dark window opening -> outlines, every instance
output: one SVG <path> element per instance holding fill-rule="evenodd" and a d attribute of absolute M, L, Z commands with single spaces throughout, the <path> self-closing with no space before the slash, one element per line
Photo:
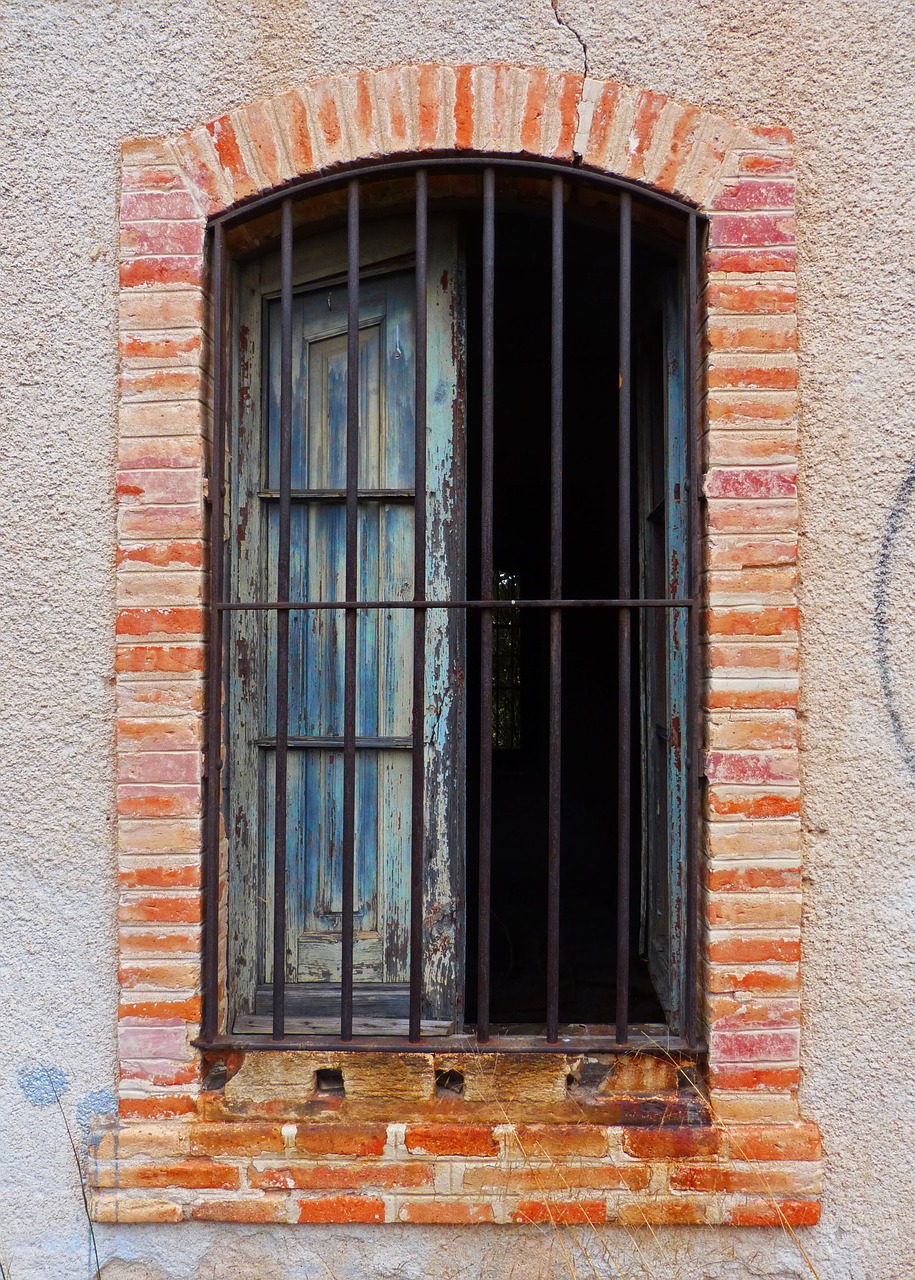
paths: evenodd
<path fill-rule="evenodd" d="M 344 1046 L 365 1037 L 410 1046 L 622 1047 L 655 1042 L 696 1047 L 697 521 L 695 415 L 698 356 L 698 217 L 673 201 L 551 165 L 470 160 L 428 160 L 415 173 L 320 179 L 314 200 L 287 195 L 220 216 L 213 241 L 217 346 L 213 517 L 227 544 L 213 549 L 211 688 L 222 678 L 225 701 L 211 700 L 207 781 L 207 896 L 204 1043 L 225 1035 L 252 1043 Z M 219 984 L 221 874 L 227 883 L 224 996 Z"/>

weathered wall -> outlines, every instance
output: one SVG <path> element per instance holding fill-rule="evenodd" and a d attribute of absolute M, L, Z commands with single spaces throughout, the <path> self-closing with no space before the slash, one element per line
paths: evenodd
<path fill-rule="evenodd" d="M 0 593 L 0 700 L 8 712 L 2 744 L 4 952 L 10 984 L 2 1064 L 4 1169 L 0 1191 L 0 1261 L 15 1280 L 80 1274 L 88 1265 L 88 1241 L 62 1120 L 37 1063 L 52 1064 L 76 1138 L 88 1094 L 96 1111 L 113 1083 L 114 966 L 113 895 L 113 507 L 117 165 L 121 137 L 173 132 L 245 101 L 339 69 L 409 60 L 506 60 L 581 70 L 584 49 L 547 3 L 307 6 L 290 3 L 44 3 L 4 7 L 0 311 L 3 587 Z M 909 849 L 915 830 L 915 658 L 907 609 L 915 522 L 915 340 L 909 223 L 915 173 L 908 79 L 915 38 L 904 8 L 882 0 L 841 8 L 826 1 L 746 7 L 733 0 L 655 0 L 649 4 L 571 1 L 559 11 L 585 42 L 591 72 L 659 90 L 740 120 L 789 123 L 795 130 L 799 171 L 799 299 L 802 355 L 803 669 L 806 843 L 805 1108 L 823 1127 L 827 1156 L 823 1222 L 798 1234 L 821 1277 L 887 1280 L 912 1274 L 915 1091 L 909 1043 L 914 975 L 910 940 L 915 893 Z M 598 1275 L 781 1278 L 811 1274 L 794 1240 L 776 1231 L 690 1229 L 561 1235 L 534 1228 L 239 1228 L 194 1226 L 97 1228 L 106 1280 L 319 1276 L 544 1276 L 595 1273 L 576 1249 L 587 1246 Z"/>

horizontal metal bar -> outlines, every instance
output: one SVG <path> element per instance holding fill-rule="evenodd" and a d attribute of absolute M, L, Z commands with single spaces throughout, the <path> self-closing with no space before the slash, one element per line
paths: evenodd
<path fill-rule="evenodd" d="M 333 488 L 316 489 L 294 489 L 290 491 L 290 498 L 294 501 L 346 502 L 346 490 Z M 362 500 L 391 501 L 413 501 L 416 493 L 412 488 L 376 489 L 357 489 L 357 499 Z M 263 489 L 258 492 L 258 497 L 267 500 L 278 500 L 281 496 L 279 490 L 271 489 Z"/>
<path fill-rule="evenodd" d="M 243 1051 L 267 1051 L 295 1049 L 322 1052 L 387 1052 L 520 1054 L 641 1053 L 665 1055 L 672 1053 L 697 1056 L 707 1053 L 707 1045 L 701 1041 L 691 1048 L 684 1037 L 667 1035 L 664 1030 L 633 1025 L 629 1029 L 628 1043 L 624 1046 L 616 1044 L 614 1027 L 603 1028 L 599 1034 L 573 1033 L 560 1026 L 558 1042 L 550 1044 L 543 1035 L 493 1033 L 486 1043 L 478 1042 L 472 1034 L 423 1037 L 419 1042 L 398 1036 L 362 1036 L 346 1041 L 332 1037 L 290 1034 L 278 1042 L 268 1036 L 250 1035 L 216 1037 L 210 1041 L 196 1040 L 193 1046 L 209 1050 Z"/>
<path fill-rule="evenodd" d="M 375 737 L 365 736 L 355 738 L 355 748 L 366 750 L 383 750 L 410 749 L 413 744 L 411 737 Z M 287 742 L 289 748 L 308 749 L 343 749 L 345 739 L 341 736 L 306 737 L 289 735 Z M 256 740 L 255 746 L 269 749 L 275 746 L 275 738 L 266 737 Z"/>
<path fill-rule="evenodd" d="M 577 180 L 618 191 L 628 192 L 637 200 L 649 205 L 660 205 L 686 217 L 693 215 L 699 221 L 706 221 L 708 216 L 687 203 L 648 187 L 608 174 L 565 162 L 482 156 L 424 156 L 420 160 L 416 158 L 384 161 L 369 165 L 358 162 L 338 168 L 332 172 L 305 178 L 278 191 L 254 197 L 214 216 L 209 225 L 221 224 L 230 227 L 262 214 L 286 197 L 300 198 L 322 189 L 345 185 L 356 171 L 363 180 L 399 173 L 413 173 L 419 164 L 430 171 L 456 169 L 483 169 L 512 170 L 551 176 L 557 172 L 573 172 Z"/>
<path fill-rule="evenodd" d="M 612 599 L 456 600 L 452 601 L 430 600 L 347 601 L 259 602 L 223 602 L 218 605 L 219 610 L 282 610 L 411 609 L 505 609 L 530 608 L 546 609 L 585 608 L 694 608 L 699 602 L 691 598 L 653 599 Z"/>

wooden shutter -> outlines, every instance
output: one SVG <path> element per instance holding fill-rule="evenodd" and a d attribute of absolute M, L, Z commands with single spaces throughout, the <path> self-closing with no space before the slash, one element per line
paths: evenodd
<path fill-rule="evenodd" d="M 300 1031 L 333 1026 L 340 975 L 343 753 L 343 610 L 311 610 L 291 614 L 287 856 L 286 1004 Z M 376 609 L 359 612 L 357 663 L 357 787 L 354 973 L 356 1020 L 405 1018 L 409 964 L 412 640 L 412 612 Z M 360 488 L 359 515 L 359 597 L 368 600 L 409 600 L 413 593 L 414 338 L 412 228 L 394 221 L 365 228 L 360 299 Z M 333 235 L 303 240 L 296 253 L 293 322 L 292 600 L 339 600 L 345 597 L 345 458 L 347 334 L 343 239 Z M 236 1030 L 256 1030 L 269 1012 L 272 940 L 276 614 L 269 612 L 234 616 L 229 648 L 231 709 L 230 976 Z M 463 777 L 462 624 L 455 611 L 429 611 L 426 634 L 426 931 L 424 1015 L 449 1027 L 455 1013 L 462 945 L 463 800 L 454 779 Z M 269 256 L 244 269 L 239 280 L 239 414 L 233 456 L 233 590 L 239 598 L 276 598 L 280 338 L 277 261 Z M 454 225 L 446 220 L 430 226 L 428 287 L 427 594 L 459 597 L 463 591 L 462 380 L 460 275 Z"/>

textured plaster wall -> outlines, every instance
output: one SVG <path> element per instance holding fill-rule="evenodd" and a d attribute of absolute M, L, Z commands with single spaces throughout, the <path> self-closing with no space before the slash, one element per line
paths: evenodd
<path fill-rule="evenodd" d="M 51 1064 L 77 1142 L 86 1110 L 104 1108 L 114 1071 L 113 646 L 113 506 L 117 161 L 121 137 L 175 131 L 244 101 L 335 70 L 407 60 L 514 61 L 581 70 L 585 47 L 591 72 L 676 95 L 734 118 L 791 124 L 798 139 L 802 370 L 803 684 L 806 856 L 804 1105 L 825 1133 L 827 1178 L 822 1225 L 798 1233 L 822 1280 L 896 1280 L 915 1275 L 915 1084 L 912 1007 L 915 994 L 915 660 L 910 601 L 915 561 L 915 119 L 911 108 L 915 29 L 908 6 L 885 0 L 594 0 L 563 0 L 558 17 L 547 0 L 344 0 L 339 4 L 277 0 L 8 0 L 0 5 L 0 601 L 0 852 L 4 1020 L 0 1046 L 0 1261 L 13 1280 L 91 1275 L 87 1233 L 61 1116 L 37 1064 Z M 98 1228 L 104 1280 L 402 1277 L 423 1280 L 580 1275 L 741 1279 L 811 1275 L 793 1239 L 776 1231 L 701 1229 L 563 1234 L 531 1228 L 245 1228 L 193 1226 Z"/>

